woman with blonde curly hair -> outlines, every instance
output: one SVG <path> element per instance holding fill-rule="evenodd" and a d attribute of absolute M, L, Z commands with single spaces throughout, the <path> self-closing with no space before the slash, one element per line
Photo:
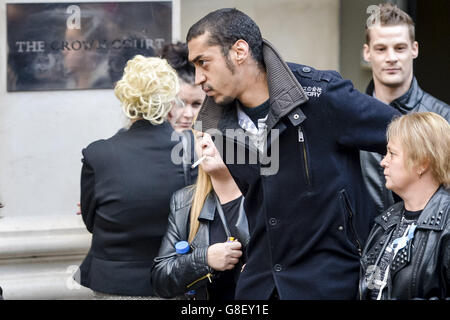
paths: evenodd
<path fill-rule="evenodd" d="M 450 194 L 448 189 L 450 185 L 450 125 L 443 117 L 433 112 L 408 113 L 394 120 L 389 126 L 387 133 L 388 142 L 386 155 L 381 162 L 386 180 L 386 187 L 396 193 L 403 201 L 395 204 L 384 213 L 375 219 L 375 224 L 366 243 L 361 262 L 360 299 L 450 299 Z"/>
<path fill-rule="evenodd" d="M 170 140 L 173 130 L 169 122 L 165 121 L 170 110 L 177 102 L 177 96 L 179 89 L 179 80 L 176 73 L 166 60 L 138 55 L 127 63 L 122 79 L 116 83 L 115 94 L 120 102 L 124 112 L 132 123 L 129 130 L 119 132 L 109 139 L 95 141 L 83 150 L 83 165 L 81 175 L 81 209 L 82 217 L 88 231 L 93 234 L 91 247 L 75 278 L 84 286 L 91 288 L 95 293 L 95 298 L 121 298 L 134 299 L 154 296 L 150 281 L 150 270 L 167 226 L 170 198 L 175 191 L 185 186 L 183 166 L 175 164 L 171 158 L 171 152 L 178 142 Z"/>

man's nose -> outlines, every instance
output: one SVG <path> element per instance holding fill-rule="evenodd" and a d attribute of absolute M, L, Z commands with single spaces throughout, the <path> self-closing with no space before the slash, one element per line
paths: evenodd
<path fill-rule="evenodd" d="M 200 85 L 205 82 L 206 78 L 204 74 L 200 71 L 196 70 L 195 73 L 195 85 Z"/>
<path fill-rule="evenodd" d="M 393 48 L 389 49 L 388 50 L 387 60 L 390 62 L 396 62 L 398 59 L 397 54 Z"/>

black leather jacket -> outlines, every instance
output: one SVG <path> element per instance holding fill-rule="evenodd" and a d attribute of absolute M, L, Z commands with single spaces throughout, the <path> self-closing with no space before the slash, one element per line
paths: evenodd
<path fill-rule="evenodd" d="M 383 169 L 380 165 L 380 162 L 383 157 L 382 155 L 365 151 L 360 151 L 362 172 L 365 184 L 371 196 L 375 202 L 377 208 L 378 214 L 381 214 L 396 202 L 391 191 L 386 189 Z M 415 77 L 414 77 L 410 88 L 405 94 L 393 101 L 390 105 L 402 113 L 405 114 L 412 112 L 433 112 L 440 115 L 450 122 L 450 106 L 427 93 L 421 89 Z M 374 91 L 374 84 L 372 80 L 365 93 L 372 96 Z"/>
<path fill-rule="evenodd" d="M 169 221 L 167 231 L 162 241 L 158 255 L 154 260 L 151 277 L 153 290 L 159 296 L 165 298 L 170 298 L 181 295 L 190 290 L 196 290 L 196 295 L 198 300 L 207 299 L 207 294 L 206 287 L 207 281 L 214 281 L 214 276 L 217 272 L 208 266 L 207 261 L 207 250 L 209 246 L 209 223 L 214 220 L 217 205 L 215 192 L 210 193 L 207 198 L 199 216 L 200 225 L 197 233 L 191 244 L 191 251 L 186 254 L 177 254 L 175 250 L 175 244 L 179 241 L 183 240 L 187 241 L 189 233 L 189 218 L 194 188 L 190 187 L 186 187 L 176 192 L 171 199 Z M 243 207 L 243 202 L 242 200 L 236 227 L 238 234 L 233 236 L 241 242 L 244 251 L 249 240 L 248 223 Z"/>
<path fill-rule="evenodd" d="M 386 287 L 383 292 L 382 299 L 448 299 L 450 295 L 450 192 L 441 187 L 432 197 L 422 212 L 417 222 L 417 226 L 413 240 L 409 242 L 407 246 L 398 252 L 391 264 L 391 270 Z M 375 284 L 365 280 L 365 274 L 371 270 L 375 270 L 381 256 L 385 250 L 391 236 L 402 216 L 403 210 L 403 201 L 394 205 L 382 215 L 375 218 L 375 224 L 366 243 L 361 261 L 360 278 L 360 299 L 368 299 L 369 286 Z"/>

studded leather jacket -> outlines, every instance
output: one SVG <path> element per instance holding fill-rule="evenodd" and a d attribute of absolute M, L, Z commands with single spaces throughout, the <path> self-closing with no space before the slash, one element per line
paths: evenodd
<path fill-rule="evenodd" d="M 405 247 L 396 254 L 390 266 L 390 271 L 386 286 L 383 291 L 382 299 L 450 299 L 450 191 L 441 187 L 431 198 L 418 219 L 414 237 Z M 359 292 L 359 299 L 368 299 L 369 291 L 379 285 L 380 281 L 375 275 L 371 281 L 366 280 L 368 273 L 376 273 L 377 267 L 382 256 L 397 225 L 401 220 L 404 209 L 403 201 L 394 205 L 383 214 L 375 218 L 375 224 L 366 242 L 361 261 Z"/>

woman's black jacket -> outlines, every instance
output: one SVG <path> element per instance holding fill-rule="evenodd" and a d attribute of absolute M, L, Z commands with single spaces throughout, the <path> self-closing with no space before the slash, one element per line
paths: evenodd
<path fill-rule="evenodd" d="M 170 298 L 181 295 L 190 290 L 196 290 L 197 299 L 207 299 L 206 285 L 208 281 L 214 281 L 214 270 L 207 265 L 207 250 L 209 246 L 209 225 L 214 219 L 217 205 L 216 196 L 212 191 L 208 196 L 202 209 L 199 216 L 200 225 L 197 234 L 190 244 L 191 248 L 190 252 L 186 254 L 177 254 L 175 250 L 175 244 L 183 240 L 187 241 L 189 234 L 189 219 L 194 187 L 186 187 L 176 192 L 173 196 L 171 200 L 169 220 L 167 232 L 163 238 L 158 255 L 154 260 L 154 264 L 152 270 L 152 286 L 156 295 L 166 298 Z M 243 251 L 249 240 L 249 236 L 247 219 L 243 207 L 243 200 L 240 206 L 238 219 L 236 223 L 237 235 L 233 235 L 237 240 L 241 242 Z"/>
<path fill-rule="evenodd" d="M 450 295 L 450 192 L 441 187 L 432 197 L 422 212 L 418 220 L 413 240 L 408 242 L 407 246 L 398 252 L 391 264 L 391 272 L 381 299 L 448 299 Z M 360 280 L 360 299 L 368 299 L 368 293 L 371 286 L 376 286 L 376 283 L 364 280 L 367 272 L 375 271 L 381 256 L 389 242 L 389 238 L 402 218 L 404 204 L 401 202 L 394 205 L 383 214 L 375 219 L 375 224 L 366 243 L 361 261 Z"/>

